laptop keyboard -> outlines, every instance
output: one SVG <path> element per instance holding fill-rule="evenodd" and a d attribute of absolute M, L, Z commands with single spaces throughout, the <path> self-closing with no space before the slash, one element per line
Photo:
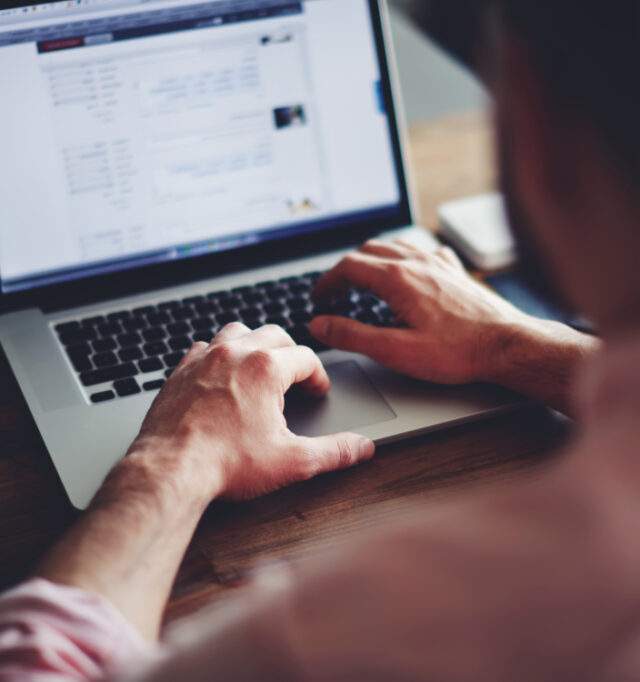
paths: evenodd
<path fill-rule="evenodd" d="M 159 390 L 194 342 L 210 342 L 222 327 L 238 320 L 253 329 L 266 324 L 275 324 L 285 329 L 298 344 L 309 346 L 318 352 L 326 349 L 310 335 L 308 324 L 317 314 L 337 314 L 378 326 L 393 326 L 396 320 L 388 306 L 370 293 L 352 290 L 329 305 L 318 308 L 311 299 L 312 290 L 321 273 L 312 273 L 221 291 L 124 310 L 120 310 L 82 319 L 66 321 L 55 326 L 56 333 L 91 402 L 100 403 L 139 394 Z"/>

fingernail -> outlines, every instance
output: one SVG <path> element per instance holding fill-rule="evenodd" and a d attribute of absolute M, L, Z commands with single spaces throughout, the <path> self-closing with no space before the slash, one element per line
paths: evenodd
<path fill-rule="evenodd" d="M 359 454 L 361 460 L 366 459 L 370 459 L 374 455 L 375 451 L 375 445 L 373 441 L 364 437 L 360 442 L 359 447 Z"/>

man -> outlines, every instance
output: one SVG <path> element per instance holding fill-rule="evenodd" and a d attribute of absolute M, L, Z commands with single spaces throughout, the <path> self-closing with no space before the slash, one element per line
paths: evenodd
<path fill-rule="evenodd" d="M 152 649 L 133 629 L 154 641 L 173 577 L 201 513 L 214 497 L 246 498 L 373 456 L 373 445 L 351 434 L 314 440 L 293 437 L 282 418 L 283 394 L 295 382 L 320 395 L 330 386 L 318 359 L 273 327 L 252 332 L 238 324 L 226 328 L 209 347 L 197 344 L 159 396 L 126 460 L 115 468 L 91 508 L 38 569 L 40 579 L 0 599 L 0 680 L 69 680 L 105 677 L 155 681 L 194 680 L 450 681 L 629 680 L 640 677 L 640 537 L 640 470 L 638 461 L 640 390 L 640 235 L 639 100 L 634 76 L 639 54 L 637 0 L 619 0 L 613 4 L 491 0 L 486 75 L 495 95 L 503 183 L 532 273 L 547 273 L 566 300 L 596 323 L 605 345 L 558 324 L 537 321 L 520 313 L 469 278 L 451 251 L 425 256 L 405 244 L 368 243 L 321 280 L 316 295 L 322 299 L 352 284 L 369 288 L 388 300 L 407 328 L 383 331 L 338 318 L 316 318 L 311 329 L 322 342 L 367 353 L 393 368 L 420 378 L 449 383 L 492 381 L 517 390 L 575 416 L 581 424 L 576 442 L 538 482 L 522 484 L 502 497 L 462 500 L 427 514 L 418 508 L 404 523 L 361 540 L 358 545 L 306 565 L 267 570 L 249 590 L 202 619 L 185 624 L 163 650 Z"/>

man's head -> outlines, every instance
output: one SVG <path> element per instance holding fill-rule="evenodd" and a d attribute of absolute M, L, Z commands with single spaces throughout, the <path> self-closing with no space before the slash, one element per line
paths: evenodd
<path fill-rule="evenodd" d="M 499 151 L 504 189 L 512 210 L 513 226 L 522 243 L 523 259 L 531 272 L 557 286 L 569 303 L 594 317 L 603 326 L 616 326 L 623 310 L 634 311 L 640 323 L 640 235 L 637 228 L 640 217 L 640 96 L 636 71 L 640 58 L 640 3 L 636 0 L 615 0 L 608 4 L 589 0 L 579 3 L 562 0 L 476 0 L 473 14 L 482 18 L 482 69 L 495 96 Z M 418 0 L 423 9 L 431 3 Z"/>

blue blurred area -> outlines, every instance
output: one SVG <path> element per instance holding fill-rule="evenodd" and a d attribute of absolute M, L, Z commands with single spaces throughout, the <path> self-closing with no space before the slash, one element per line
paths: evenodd
<path fill-rule="evenodd" d="M 583 318 L 567 313 L 557 305 L 541 296 L 535 291 L 516 273 L 502 273 L 487 278 L 487 282 L 495 291 L 522 311 L 535 317 L 562 322 L 582 331 L 593 333 L 593 326 Z"/>

